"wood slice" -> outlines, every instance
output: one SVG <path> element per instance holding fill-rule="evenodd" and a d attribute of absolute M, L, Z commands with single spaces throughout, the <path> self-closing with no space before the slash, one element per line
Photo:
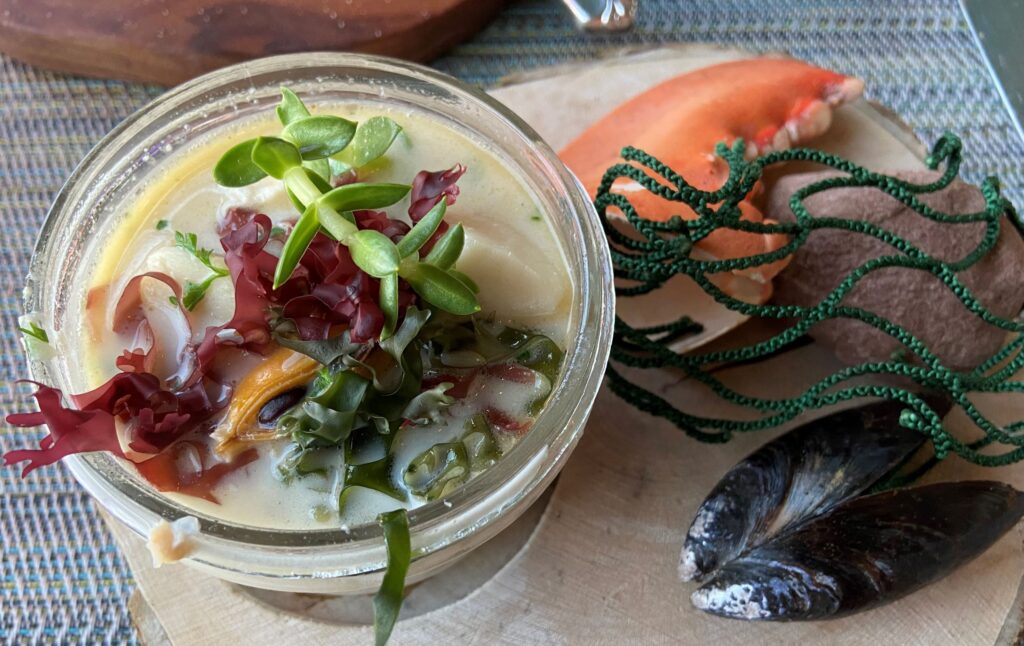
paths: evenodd
<path fill-rule="evenodd" d="M 0 0 L 0 51 L 36 66 L 82 75 L 174 85 L 214 69 L 245 60 L 281 53 L 332 50 L 381 54 L 418 61 L 429 60 L 476 33 L 504 4 L 504 0 L 145 0 Z"/>
<path fill-rule="evenodd" d="M 834 644 L 864 646 L 898 643 L 914 646 L 1015 644 L 1021 622 L 1017 593 L 1024 567 L 1020 528 L 1011 531 L 980 557 L 932 585 L 891 604 L 847 618 L 807 623 L 771 624 L 722 619 L 695 611 L 688 599 L 695 586 L 678 582 L 677 566 L 682 540 L 700 502 L 726 470 L 779 431 L 743 434 L 724 446 L 699 444 L 666 422 L 640 413 L 604 389 L 599 396 L 583 438 L 553 488 L 549 502 L 527 543 L 486 582 L 451 604 L 399 620 L 393 636 L 394 644 L 716 644 L 722 646 L 761 644 Z M 175 645 L 244 642 L 250 646 L 288 644 L 300 633 L 304 644 L 371 643 L 371 628 L 335 612 L 310 613 L 268 602 L 179 563 L 154 570 L 142 541 L 123 526 L 113 522 L 114 535 L 128 559 L 148 607 L 136 604 L 144 639 L 158 643 L 163 634 Z M 745 54 L 701 47 L 688 47 L 641 54 L 584 68 L 556 70 L 492 92 L 557 145 L 622 100 L 669 75 Z M 874 169 L 920 165 L 921 146 L 865 103 L 837 110 L 831 133 L 815 143 Z M 826 349 L 812 344 L 754 367 L 737 368 L 720 375 L 732 389 L 767 397 L 784 397 L 841 367 Z M 636 378 L 683 408 L 712 417 L 736 412 L 700 386 L 668 372 L 650 371 Z M 926 481 L 997 478 L 1024 489 L 1024 464 L 992 470 L 949 457 L 926 477 Z M 974 403 L 1000 423 L 1024 416 L 1021 399 L 986 395 Z M 955 433 L 967 429 L 965 417 L 957 410 L 945 421 Z"/>

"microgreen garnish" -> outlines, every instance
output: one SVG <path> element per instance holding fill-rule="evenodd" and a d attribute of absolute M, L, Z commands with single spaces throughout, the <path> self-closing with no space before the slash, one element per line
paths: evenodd
<path fill-rule="evenodd" d="M 406 575 L 411 561 L 412 555 L 408 516 L 405 509 L 399 509 L 379 514 L 378 522 L 382 528 L 387 552 L 387 566 L 380 588 L 374 598 L 374 625 L 376 646 L 383 646 L 387 643 L 398 617 L 403 599 Z"/>
<path fill-rule="evenodd" d="M 331 158 L 333 173 L 338 174 L 352 168 L 358 169 L 382 157 L 391 146 L 395 139 L 402 130 L 401 126 L 391 119 L 383 116 L 374 116 L 359 124 L 351 144 Z"/>
<path fill-rule="evenodd" d="M 303 160 L 313 160 L 322 159 L 339 152 L 345 148 L 353 138 L 356 131 L 356 124 L 340 117 L 323 115 L 306 117 L 289 123 L 282 131 L 282 138 L 294 144 L 298 149 Z"/>
<path fill-rule="evenodd" d="M 26 336 L 43 343 L 50 343 L 46 331 L 33 321 L 29 321 L 27 324 L 28 327 L 23 327 L 19 326 L 18 329 Z"/>
<path fill-rule="evenodd" d="M 292 122 L 310 116 L 309 111 L 301 100 L 292 90 L 282 87 L 281 89 L 282 99 L 276 110 L 278 117 L 282 124 L 286 126 Z"/>
<path fill-rule="evenodd" d="M 249 185 L 266 177 L 267 173 L 254 163 L 252 157 L 254 147 L 257 139 L 251 139 L 235 145 L 224 154 L 215 166 L 213 171 L 215 180 L 220 185 L 231 187 L 239 187 Z"/>
<path fill-rule="evenodd" d="M 387 117 L 374 117 L 359 125 L 340 117 L 312 115 L 296 94 L 285 88 L 276 112 L 284 127 L 280 137 L 259 137 L 237 145 L 226 152 L 214 169 L 214 180 L 225 186 L 242 186 L 269 176 L 283 180 L 291 200 L 302 214 L 285 242 L 274 275 L 274 288 L 279 288 L 289 279 L 317 233 L 322 231 L 348 248 L 354 263 L 365 273 L 381 280 L 380 307 L 386 320 L 380 338 L 386 338 L 394 329 L 398 314 L 398 277 L 403 278 L 427 302 L 450 313 L 469 314 L 480 310 L 474 291 L 452 268 L 462 248 L 464 233 L 459 225 L 445 235 L 446 241 L 432 259 L 420 259 L 418 252 L 441 227 L 449 196 L 444 191 L 435 196 L 436 202 L 397 245 L 387 236 L 373 230 L 358 228 L 352 211 L 384 208 L 400 201 L 411 189 L 406 185 L 371 183 L 353 183 L 330 189 L 321 161 L 330 156 L 336 168 L 356 168 L 383 156 L 402 128 Z M 464 169 L 450 175 L 452 197 L 458 193 L 454 183 Z"/>
<path fill-rule="evenodd" d="M 441 223 L 446 212 L 446 200 L 442 199 L 398 242 L 397 249 L 400 257 L 404 259 L 414 255 L 434 235 Z"/>
<path fill-rule="evenodd" d="M 156 230 L 161 231 L 166 229 L 169 225 L 169 221 L 165 219 L 162 219 L 157 222 L 155 226 Z"/>
<path fill-rule="evenodd" d="M 450 272 L 428 263 L 417 263 L 401 275 L 420 296 L 423 300 L 432 305 L 443 310 L 454 314 L 463 315 L 473 314 L 480 309 L 473 289 Z"/>
<path fill-rule="evenodd" d="M 192 311 L 202 299 L 209 288 L 216 279 L 228 276 L 230 273 L 228 269 L 212 264 L 212 250 L 199 247 L 197 237 L 194 233 L 175 231 L 175 243 L 177 247 L 190 253 L 211 271 L 210 275 L 202 281 L 198 283 L 189 280 L 185 282 L 182 293 L 181 304 L 187 311 Z M 178 305 L 178 299 L 172 296 L 170 300 L 171 304 Z"/>
<path fill-rule="evenodd" d="M 443 269 L 450 269 L 461 254 L 463 249 L 465 236 L 462 224 L 458 223 L 446 232 L 435 244 L 424 260 L 429 263 Z"/>

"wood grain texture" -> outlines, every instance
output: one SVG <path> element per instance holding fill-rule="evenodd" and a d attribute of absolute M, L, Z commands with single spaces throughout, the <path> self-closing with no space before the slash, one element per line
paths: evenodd
<path fill-rule="evenodd" d="M 546 510 L 529 542 L 494 577 L 465 597 L 445 607 L 398 621 L 394 644 L 714 644 L 721 646 L 764 644 L 829 644 L 868 646 L 899 643 L 911 646 L 993 645 L 1007 618 L 1018 616 L 1014 600 L 1024 568 L 1020 528 L 1011 531 L 985 554 L 942 580 L 890 605 L 839 620 L 788 624 L 748 623 L 705 615 L 691 608 L 689 596 L 696 586 L 679 582 L 676 571 L 682 539 L 699 503 L 727 469 L 778 432 L 745 434 L 726 445 L 704 445 L 693 441 L 667 423 L 633 410 L 607 391 L 601 391 L 582 440 L 560 476 Z M 327 616 L 309 617 L 274 610 L 218 580 L 179 564 L 153 570 L 142 542 L 116 523 L 113 532 L 132 566 L 138 584 L 171 641 L 179 645 L 244 642 L 249 646 L 288 644 L 300 633 L 305 644 L 370 643 L 370 628 Z M 668 76 L 737 55 L 707 48 L 685 48 L 533 77 L 493 92 L 557 147 L 621 100 Z M 920 165 L 920 156 L 904 131 L 880 118 L 863 103 L 838 110 L 831 132 L 815 144 L 875 168 Z M 838 363 L 825 349 L 812 345 L 757 366 L 740 368 L 721 375 L 731 387 L 764 396 L 784 396 L 838 368 Z M 639 377 L 643 383 L 688 409 L 711 415 L 726 415 L 732 410 L 699 386 L 672 373 L 656 371 Z M 992 471 L 950 457 L 928 476 L 928 481 L 996 477 L 1024 489 L 1024 464 Z M 979 397 L 976 404 L 1000 422 L 1024 415 L 1024 402 L 1004 397 Z M 947 421 L 954 429 L 966 423 L 956 412 Z M 664 303 L 665 307 L 690 307 L 690 303 Z M 624 298 L 619 309 L 632 307 Z"/>
<path fill-rule="evenodd" d="M 505 4 L 504 0 L 7 0 L 0 0 L 0 51 L 37 66 L 81 75 L 174 85 L 214 69 L 245 60 L 281 53 L 326 50 L 350 51 L 388 55 L 418 61 L 427 61 L 478 31 Z"/>

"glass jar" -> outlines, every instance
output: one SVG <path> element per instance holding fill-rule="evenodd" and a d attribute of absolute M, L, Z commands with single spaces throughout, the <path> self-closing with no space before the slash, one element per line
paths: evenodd
<path fill-rule="evenodd" d="M 273 109 L 284 84 L 312 102 L 353 100 L 398 103 L 470 135 L 520 175 L 547 214 L 567 258 L 574 295 L 565 361 L 560 380 L 530 433 L 500 461 L 442 501 L 431 502 L 409 512 L 414 557 L 407 580 L 412 584 L 448 565 L 507 526 L 533 502 L 558 473 L 580 436 L 601 382 L 610 347 L 614 306 L 610 257 L 596 213 L 584 189 L 535 132 L 512 112 L 479 90 L 428 68 L 379 57 L 334 53 L 314 53 L 272 57 L 221 69 L 171 90 L 121 123 L 84 158 L 57 197 L 40 232 L 24 294 L 24 305 L 54 337 L 56 358 L 30 361 L 32 379 L 75 393 L 87 388 L 73 344 L 81 321 L 72 299 L 80 298 L 79 281 L 87 280 L 105 231 L 111 231 L 144 178 L 160 171 L 169 154 L 238 119 Z M 387 560 L 379 526 L 370 524 L 345 529 L 281 530 L 234 524 L 198 513 L 169 500 L 107 453 L 71 455 L 64 460 L 76 478 L 112 515 L 145 538 L 159 521 L 194 515 L 201 525 L 187 563 L 218 577 L 246 585 L 278 590 L 318 593 L 363 593 L 377 588 Z"/>

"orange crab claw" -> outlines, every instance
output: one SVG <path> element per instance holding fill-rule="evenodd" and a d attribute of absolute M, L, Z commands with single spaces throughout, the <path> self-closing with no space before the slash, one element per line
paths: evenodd
<path fill-rule="evenodd" d="M 642 149 L 669 166 L 697 188 L 707 190 L 719 189 L 728 177 L 728 166 L 714 154 L 717 143 L 733 144 L 740 137 L 746 141 L 748 156 L 784 149 L 825 132 L 831 124 L 831 108 L 860 96 L 864 85 L 859 80 L 788 58 L 758 58 L 715 65 L 669 79 L 617 107 L 566 147 L 559 156 L 574 171 L 593 198 L 607 168 L 619 162 L 621 147 L 629 145 Z M 785 236 L 756 234 L 724 229 L 716 231 L 696 244 L 696 249 L 715 259 L 728 259 L 770 252 L 786 244 Z M 662 221 L 676 215 L 692 220 L 697 215 L 685 205 L 660 198 L 627 179 L 619 179 L 612 188 L 627 195 L 641 217 Z M 758 301 L 766 301 L 771 295 L 771 278 L 785 267 L 785 260 L 736 273 L 762 284 Z M 747 201 L 740 204 L 743 219 L 756 222 L 765 221 L 759 210 Z"/>

